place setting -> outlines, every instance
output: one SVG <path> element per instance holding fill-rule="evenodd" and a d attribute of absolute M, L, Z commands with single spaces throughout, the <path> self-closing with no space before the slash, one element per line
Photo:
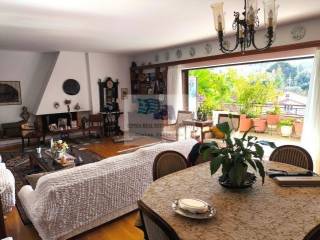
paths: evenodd
<path fill-rule="evenodd" d="M 184 198 L 180 198 L 182 199 L 175 199 L 172 203 L 172 208 L 174 212 L 180 215 L 188 218 L 197 219 L 209 219 L 213 218 L 216 214 L 217 212 L 215 208 L 206 202 L 202 200 L 198 199 Z"/>

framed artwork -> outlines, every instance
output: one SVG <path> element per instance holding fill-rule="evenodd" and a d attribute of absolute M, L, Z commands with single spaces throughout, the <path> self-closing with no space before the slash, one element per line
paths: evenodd
<path fill-rule="evenodd" d="M 21 105 L 22 103 L 21 98 L 21 94 L 20 81 L 0 81 L 0 105 Z"/>
<path fill-rule="evenodd" d="M 121 98 L 122 100 L 127 99 L 128 93 L 128 88 L 121 88 Z"/>

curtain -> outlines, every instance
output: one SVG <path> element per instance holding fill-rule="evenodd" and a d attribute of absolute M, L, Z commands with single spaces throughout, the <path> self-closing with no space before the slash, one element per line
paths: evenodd
<path fill-rule="evenodd" d="M 168 120 L 169 124 L 172 124 L 176 122 L 177 114 L 179 110 L 183 110 L 183 97 L 182 76 L 182 68 L 179 64 L 175 66 L 170 66 L 168 67 L 167 78 L 167 94 L 168 116 Z"/>
<path fill-rule="evenodd" d="M 307 103 L 302 136 L 302 140 L 301 142 L 303 147 L 309 152 L 313 159 L 314 167 L 314 172 L 320 173 L 320 49 L 317 49 L 315 54 L 313 72 L 311 76 Z"/>

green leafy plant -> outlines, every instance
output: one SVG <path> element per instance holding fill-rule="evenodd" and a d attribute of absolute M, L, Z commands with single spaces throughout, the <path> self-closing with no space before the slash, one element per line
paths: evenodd
<path fill-rule="evenodd" d="M 247 170 L 249 165 L 257 172 L 258 172 L 262 179 L 262 183 L 264 183 L 265 173 L 264 167 L 262 163 L 262 159 L 264 155 L 264 151 L 260 143 L 255 136 L 247 136 L 249 130 L 243 134 L 242 138 L 232 138 L 231 135 L 232 131 L 230 128 L 228 123 L 223 123 L 221 124 L 217 124 L 218 129 L 222 131 L 225 135 L 225 146 L 220 148 L 216 141 L 209 143 L 203 144 L 200 149 L 200 152 L 205 159 L 211 159 L 210 165 L 211 175 L 215 174 L 221 166 L 222 168 L 222 176 L 220 176 L 219 181 L 229 181 L 233 187 L 239 187 L 243 185 L 247 178 Z M 276 147 L 274 143 L 265 141 L 264 144 L 274 148 Z"/>
<path fill-rule="evenodd" d="M 294 120 L 292 119 L 282 119 L 283 120 L 280 120 L 279 124 L 280 128 L 282 126 L 293 126 L 294 122 Z"/>

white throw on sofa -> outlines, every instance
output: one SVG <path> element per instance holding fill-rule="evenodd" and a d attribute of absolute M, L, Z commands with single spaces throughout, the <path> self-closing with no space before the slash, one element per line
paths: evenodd
<path fill-rule="evenodd" d="M 197 141 L 190 139 L 184 141 L 169 143 L 163 143 L 139 149 L 134 152 L 104 159 L 98 162 L 60 171 L 46 175 L 40 178 L 34 191 L 29 185 L 23 187 L 18 194 L 18 196 L 29 218 L 43 240 L 66 239 L 88 230 L 125 214 L 137 208 L 136 202 L 141 197 L 143 193 L 152 181 L 152 168 L 154 159 L 158 153 L 167 150 L 175 150 L 187 157 L 192 147 Z"/>

